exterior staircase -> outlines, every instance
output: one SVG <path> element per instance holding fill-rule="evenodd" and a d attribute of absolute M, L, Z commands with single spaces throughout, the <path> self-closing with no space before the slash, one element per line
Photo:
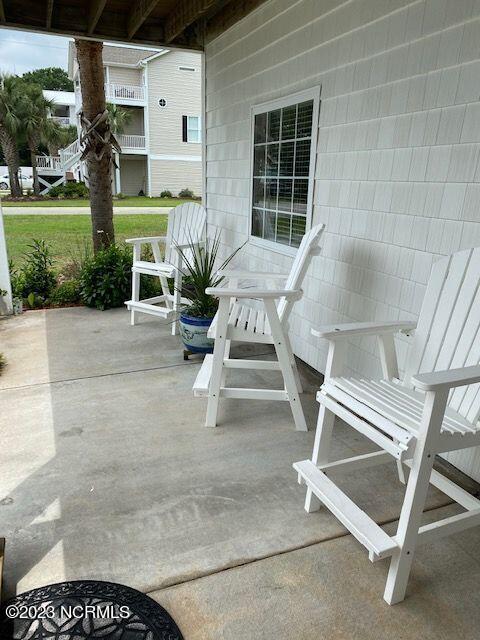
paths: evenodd
<path fill-rule="evenodd" d="M 53 156 L 41 155 L 36 157 L 39 181 L 42 188 L 41 193 L 43 195 L 47 194 L 52 188 L 66 182 L 66 175 L 68 171 L 76 174 L 80 173 L 84 178 L 80 160 L 81 154 L 79 140 L 77 139 L 66 147 L 59 150 L 59 156 Z"/>

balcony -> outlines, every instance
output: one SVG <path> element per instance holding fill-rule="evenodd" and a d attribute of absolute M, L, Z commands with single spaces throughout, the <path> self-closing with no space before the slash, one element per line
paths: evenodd
<path fill-rule="evenodd" d="M 39 174 L 48 175 L 54 175 L 62 173 L 62 167 L 61 160 L 59 156 L 55 156 L 37 155 L 36 158 L 37 165 L 37 169 Z"/>
<path fill-rule="evenodd" d="M 51 116 L 51 120 L 60 125 L 61 126 L 68 126 L 71 124 L 70 119 L 68 116 Z"/>
<path fill-rule="evenodd" d="M 116 137 L 122 149 L 122 152 L 146 151 L 146 140 L 144 135 L 119 134 Z"/>
<path fill-rule="evenodd" d="M 128 104 L 144 104 L 146 97 L 145 86 L 141 85 L 132 85 L 108 83 L 109 84 L 105 84 L 105 92 L 107 101 Z"/>

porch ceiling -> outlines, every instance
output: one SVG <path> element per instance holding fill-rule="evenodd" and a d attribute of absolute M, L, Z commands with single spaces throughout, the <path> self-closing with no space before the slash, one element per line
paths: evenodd
<path fill-rule="evenodd" d="M 133 1 L 129 0 L 51 0 L 0 0 L 0 26 L 103 40 L 171 47 L 177 46 L 201 50 L 206 41 L 215 37 L 263 3 L 265 0 L 141 0 Z"/>

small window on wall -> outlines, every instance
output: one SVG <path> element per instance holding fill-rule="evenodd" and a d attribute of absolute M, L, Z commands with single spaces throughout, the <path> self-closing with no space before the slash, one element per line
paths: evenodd
<path fill-rule="evenodd" d="M 183 127 L 182 136 L 183 142 L 194 143 L 201 143 L 201 124 L 199 116 L 182 116 L 182 129 Z"/>
<path fill-rule="evenodd" d="M 268 242 L 294 248 L 298 247 L 311 221 L 314 173 L 314 161 L 316 149 L 316 132 L 318 120 L 319 98 L 319 90 L 317 89 L 253 108 L 252 200 L 251 236 L 261 243 Z"/>

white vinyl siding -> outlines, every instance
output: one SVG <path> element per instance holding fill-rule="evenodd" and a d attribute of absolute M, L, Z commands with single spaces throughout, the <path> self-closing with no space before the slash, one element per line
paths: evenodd
<path fill-rule="evenodd" d="M 312 223 L 326 223 L 321 255 L 314 258 L 304 284 L 304 296 L 292 313 L 290 333 L 295 353 L 316 369 L 324 371 L 327 344 L 310 335 L 310 327 L 344 321 L 417 319 L 432 261 L 456 250 L 480 245 L 480 100 L 480 4 L 471 0 L 397 0 L 393 3 L 374 0 L 295 0 L 269 0 L 206 47 L 206 180 L 209 229 L 221 228 L 224 255 L 248 240 L 251 211 L 250 193 L 251 107 L 315 86 L 322 86 L 313 205 Z M 366 376 L 379 375 L 376 340 L 366 337 L 351 342 L 346 371 Z M 240 252 L 246 268 L 288 270 L 292 258 L 249 242 Z M 480 455 L 476 452 L 475 459 L 454 453 L 448 458 L 480 480 Z M 401 368 L 405 365 L 406 337 L 397 341 Z"/>

